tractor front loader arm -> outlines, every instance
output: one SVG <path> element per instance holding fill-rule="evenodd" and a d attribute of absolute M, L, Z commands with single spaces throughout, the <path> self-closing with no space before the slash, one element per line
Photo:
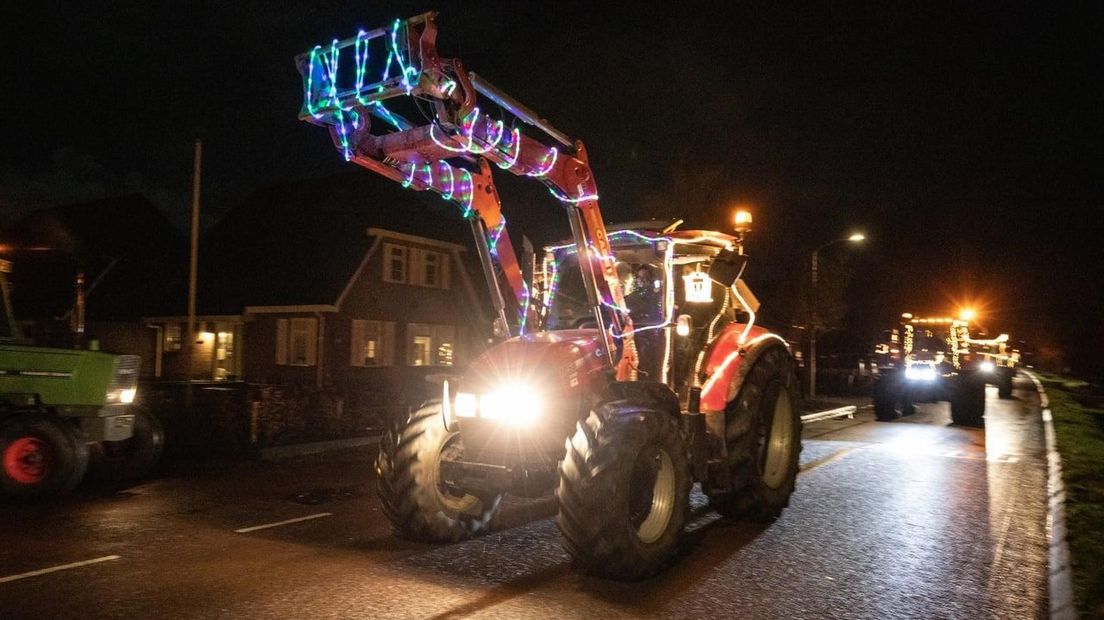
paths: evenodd
<path fill-rule="evenodd" d="M 476 74 L 467 72 L 459 59 L 441 59 L 436 50 L 436 13 L 430 12 L 323 46 L 297 57 L 297 65 L 304 81 L 305 103 L 299 118 L 328 127 L 336 145 L 345 158 L 415 190 L 432 190 L 460 207 L 465 218 L 479 221 L 477 245 L 486 245 L 485 274 L 491 271 L 486 263 L 493 260 L 512 289 L 518 309 L 518 333 L 537 323 L 538 314 L 510 243 L 498 196 L 487 161 L 514 174 L 538 179 L 564 206 L 570 221 L 590 302 L 603 337 L 610 363 L 617 368 L 618 379 L 634 379 L 637 364 L 632 325 L 599 205 L 596 182 L 583 143 L 569 139 L 531 111 Z M 426 121 L 417 124 L 390 108 L 403 104 L 402 100 Z M 551 145 L 520 132 L 519 123 L 539 129 Z M 497 117 L 480 108 L 481 96 L 500 111 Z M 503 303 L 498 302 L 499 323 L 507 321 Z"/>

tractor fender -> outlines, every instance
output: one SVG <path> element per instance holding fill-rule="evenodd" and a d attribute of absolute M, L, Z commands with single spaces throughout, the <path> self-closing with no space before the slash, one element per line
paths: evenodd
<path fill-rule="evenodd" d="M 634 404 L 645 404 L 653 409 L 667 413 L 677 418 L 682 413 L 678 397 L 667 385 L 653 381 L 619 381 L 610 383 L 607 387 L 603 396 L 603 402 L 618 401 L 628 401 Z"/>
<path fill-rule="evenodd" d="M 701 394 L 701 411 L 704 413 L 724 411 L 728 403 L 735 399 L 746 376 L 756 361 L 765 351 L 774 347 L 783 347 L 789 355 L 789 346 L 783 338 L 763 328 L 754 326 L 748 329 L 746 324 L 735 323 L 727 325 L 706 354 L 706 362 L 703 368 L 704 381 Z"/>

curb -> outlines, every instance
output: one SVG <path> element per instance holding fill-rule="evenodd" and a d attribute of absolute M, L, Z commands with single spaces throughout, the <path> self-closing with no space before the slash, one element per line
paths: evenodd
<path fill-rule="evenodd" d="M 1033 382 L 1040 396 L 1047 454 L 1048 472 L 1048 504 L 1047 525 L 1048 555 L 1049 617 L 1053 620 L 1076 620 L 1077 613 L 1074 605 L 1065 516 L 1065 504 L 1066 496 L 1063 483 L 1061 458 L 1056 447 L 1056 438 L 1053 426 L 1053 417 L 1049 407 L 1049 399 L 1041 383 L 1033 373 L 1022 370 Z"/>
<path fill-rule="evenodd" d="M 270 460 L 321 453 L 335 450 L 377 444 L 383 433 L 380 433 L 369 436 L 289 445 L 267 447 L 259 450 L 257 455 L 263 460 Z"/>

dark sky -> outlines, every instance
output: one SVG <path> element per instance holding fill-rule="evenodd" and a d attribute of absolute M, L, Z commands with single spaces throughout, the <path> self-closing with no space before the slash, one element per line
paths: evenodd
<path fill-rule="evenodd" d="M 813 247 L 859 226 L 871 242 L 849 259 L 857 277 L 850 298 L 855 326 L 881 324 L 905 309 L 944 311 L 967 299 L 983 303 L 989 329 L 1028 336 L 1039 346 L 1064 348 L 1078 367 L 1100 366 L 1104 301 L 1102 177 L 1102 5 L 1095 3 L 984 4 L 874 3 L 864 9 L 800 3 L 729 4 L 662 3 L 657 8 L 595 8 L 594 2 L 238 2 L 39 2 L 4 16 L 3 129 L 0 133 L 0 223 L 32 208 L 140 189 L 155 200 L 180 224 L 186 220 L 193 140 L 204 139 L 205 210 L 212 221 L 257 187 L 273 181 L 324 174 L 346 167 L 322 130 L 296 120 L 302 88 L 291 58 L 314 44 L 431 9 L 441 10 L 439 47 L 588 144 L 607 217 L 676 216 L 715 229 L 736 201 L 753 205 L 757 227 L 750 248 L 764 277 L 790 278 Z M 545 193 L 502 179 L 504 205 L 513 223 L 539 242 L 560 234 L 557 208 Z"/>

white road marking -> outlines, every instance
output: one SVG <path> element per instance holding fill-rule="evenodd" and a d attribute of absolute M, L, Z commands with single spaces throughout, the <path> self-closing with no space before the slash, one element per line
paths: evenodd
<path fill-rule="evenodd" d="M 29 572 L 4 577 L 0 577 L 0 583 L 4 583 L 64 570 L 76 568 L 98 563 L 117 560 L 122 557 L 115 554 L 94 559 L 56 566 Z"/>
<path fill-rule="evenodd" d="M 245 533 L 301 522 L 331 516 L 333 513 L 325 512 L 297 518 L 290 519 L 278 522 L 254 526 L 242 528 L 234 530 L 235 533 Z"/>

